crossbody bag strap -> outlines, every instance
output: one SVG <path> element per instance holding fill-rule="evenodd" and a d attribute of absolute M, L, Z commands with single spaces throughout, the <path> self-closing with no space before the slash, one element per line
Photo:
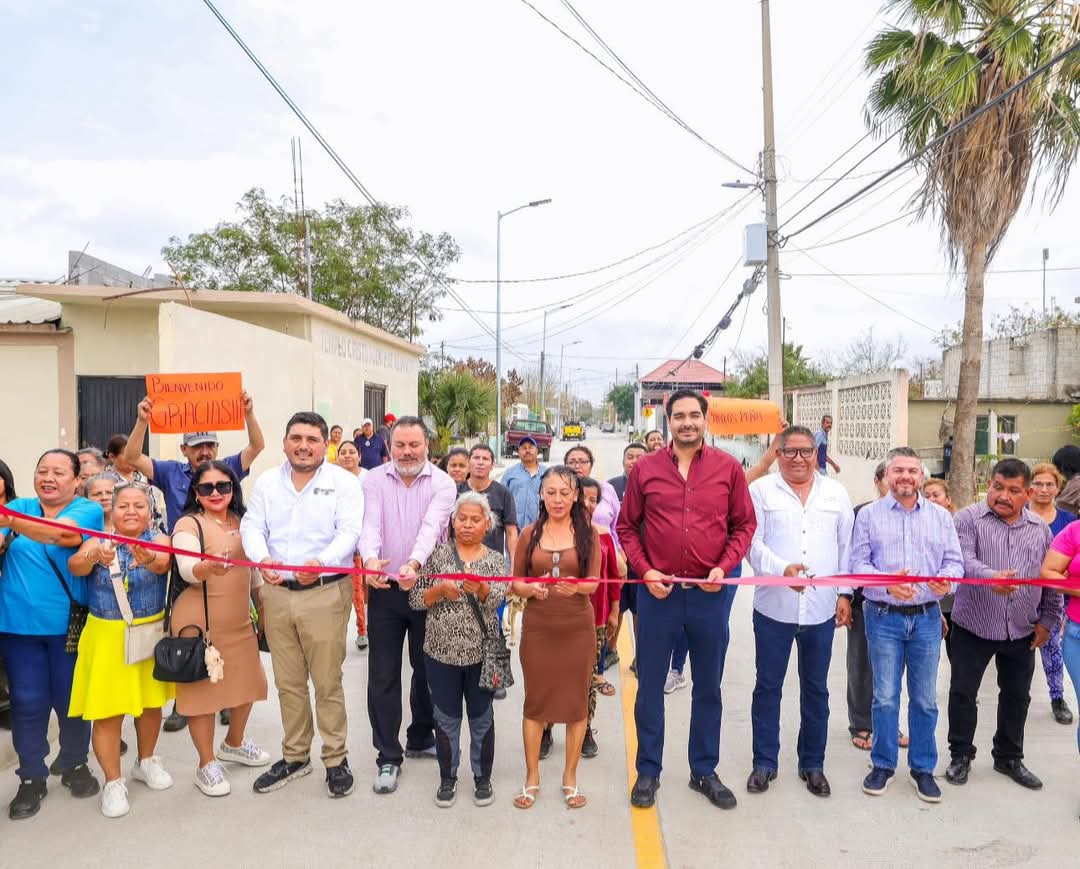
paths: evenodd
<path fill-rule="evenodd" d="M 119 568 L 119 554 L 117 550 L 115 564 L 109 566 L 109 576 L 117 603 L 124 620 L 130 627 L 134 620 L 134 615 L 127 592 L 124 587 L 123 576 Z"/>
<path fill-rule="evenodd" d="M 71 603 L 73 604 L 77 603 L 72 594 L 69 586 L 63 575 L 62 571 L 59 569 L 46 550 L 45 555 L 47 561 L 58 579 Z"/>
<path fill-rule="evenodd" d="M 465 592 L 466 599 L 480 627 L 484 640 L 488 640 L 488 631 L 478 601 L 474 595 Z M 466 573 L 464 564 L 458 552 L 455 544 L 451 541 L 453 555 L 458 572 L 462 574 Z"/>

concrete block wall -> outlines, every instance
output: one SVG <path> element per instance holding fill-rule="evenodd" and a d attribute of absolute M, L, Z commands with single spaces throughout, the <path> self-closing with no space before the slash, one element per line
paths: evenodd
<path fill-rule="evenodd" d="M 1070 400 L 1080 389 L 1080 327 L 1061 327 L 1014 338 L 999 338 L 984 342 L 980 375 L 979 397 L 1042 400 Z M 943 353 L 943 395 L 954 399 L 958 388 L 960 357 L 960 347 L 953 347 Z"/>

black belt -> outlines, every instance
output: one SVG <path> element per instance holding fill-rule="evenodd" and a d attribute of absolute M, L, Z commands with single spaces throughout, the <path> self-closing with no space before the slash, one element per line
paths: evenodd
<path fill-rule="evenodd" d="M 681 588 L 685 590 L 700 589 L 700 582 L 681 582 L 677 584 Z"/>
<path fill-rule="evenodd" d="M 927 614 L 940 607 L 937 602 L 929 602 L 921 604 L 911 605 L 898 605 L 882 603 L 866 599 L 866 602 L 878 608 L 880 612 L 893 613 L 907 616 Z"/>
<path fill-rule="evenodd" d="M 303 584 L 296 580 L 286 580 L 281 583 L 281 586 L 290 590 L 297 591 L 309 590 L 317 588 L 337 582 L 350 575 L 343 573 L 329 575 L 320 575 L 316 582 L 308 584 Z"/>

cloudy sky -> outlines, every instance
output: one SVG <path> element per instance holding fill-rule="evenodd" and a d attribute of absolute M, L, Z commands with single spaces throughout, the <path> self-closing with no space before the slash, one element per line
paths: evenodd
<path fill-rule="evenodd" d="M 763 219 L 760 198 L 721 185 L 748 176 L 652 107 L 541 18 L 524 0 L 349 2 L 342 0 L 219 0 L 219 8 L 376 197 L 410 207 L 415 228 L 452 233 L 464 250 L 454 276 L 475 281 L 494 281 L 497 213 L 548 196 L 552 204 L 517 213 L 503 221 L 503 278 L 522 279 L 593 270 L 652 247 L 648 253 L 578 279 L 503 285 L 504 368 L 534 366 L 540 353 L 542 307 L 573 303 L 547 317 L 547 352 L 553 364 L 566 343 L 565 370 L 587 397 L 599 398 L 613 379 L 688 353 L 719 319 L 749 272 L 740 263 L 743 225 Z M 67 249 L 82 249 L 135 271 L 166 270 L 159 251 L 170 235 L 198 231 L 231 216 L 243 191 L 259 185 L 275 197 L 291 192 L 290 137 L 303 136 L 308 204 L 360 197 L 200 1 L 0 0 L 0 28 L 6 43 L 0 171 L 0 276 L 54 278 L 65 271 Z M 933 333 L 962 316 L 962 286 L 947 276 L 935 227 L 904 222 L 806 254 L 793 249 L 844 239 L 904 213 L 918 178 L 910 172 L 796 239 L 783 251 L 783 303 L 789 336 L 815 355 L 834 351 L 870 325 L 883 340 L 904 336 L 911 359 L 934 354 Z M 576 9 L 649 87 L 710 143 L 744 166 L 754 167 L 762 138 L 759 4 L 751 0 L 718 3 L 579 0 Z M 825 184 L 803 185 L 866 132 L 861 110 L 869 86 L 859 63 L 866 41 L 883 23 L 876 0 L 772 0 L 781 229 L 793 229 L 869 179 L 849 179 L 783 227 Z M 1051 248 L 1051 268 L 1080 266 L 1074 249 L 1080 197 L 1075 181 L 1055 213 L 1025 205 L 997 259 L 996 270 L 1033 269 L 989 278 L 986 321 L 1014 304 L 1041 303 L 1041 249 Z M 449 298 L 443 322 L 428 325 L 424 341 L 451 354 L 494 356 L 494 341 Z M 765 343 L 764 287 L 704 359 L 717 367 Z M 494 328 L 494 283 L 462 283 L 457 292 L 482 320 Z M 559 0 L 530 0 L 536 8 L 597 53 L 601 51 Z M 1050 271 L 1047 294 L 1070 306 L 1080 290 L 1074 270 Z M 856 176 L 892 165 L 898 154 L 888 145 L 854 172 Z M 870 140 L 824 176 L 834 178 L 874 146 Z"/>

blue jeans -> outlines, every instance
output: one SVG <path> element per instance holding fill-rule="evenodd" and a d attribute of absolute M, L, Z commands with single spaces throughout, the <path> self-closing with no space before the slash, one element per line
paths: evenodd
<path fill-rule="evenodd" d="M 753 767 L 777 771 L 780 742 L 780 714 L 782 690 L 793 642 L 797 646 L 800 687 L 800 728 L 797 742 L 798 766 L 800 770 L 823 770 L 829 714 L 829 696 L 827 683 L 835 626 L 833 619 L 817 625 L 799 625 L 776 621 L 755 610 L 753 614 L 756 654 L 756 677 L 751 709 L 753 740 Z"/>
<path fill-rule="evenodd" d="M 1062 649 L 1064 663 L 1074 687 L 1080 686 L 1080 628 L 1080 624 L 1067 618 L 1065 624 L 1065 628 Z M 1078 727 L 1077 742 L 1080 751 L 1080 727 Z M 1076 689 L 1080 692 L 1080 687 Z"/>
<path fill-rule="evenodd" d="M 48 726 L 51 713 L 55 711 L 59 722 L 60 766 L 66 770 L 87 762 L 91 731 L 91 722 L 68 716 L 76 655 L 64 652 L 66 637 L 0 634 L 0 652 L 7 668 L 11 698 L 11 723 L 13 744 L 20 761 L 16 774 L 22 779 L 47 779 L 49 773 L 45 761 L 49 753 Z"/>
<path fill-rule="evenodd" d="M 662 767 L 664 736 L 664 686 L 672 653 L 680 635 L 685 632 L 694 676 L 692 694 L 688 757 L 691 773 L 696 776 L 712 775 L 719 761 L 719 746 L 722 711 L 721 684 L 729 638 L 729 617 L 736 590 L 736 586 L 727 586 L 715 593 L 683 588 L 676 583 L 667 599 L 659 600 L 642 587 L 637 595 L 638 641 L 637 658 L 638 691 L 635 706 L 635 718 L 638 740 L 636 767 L 639 775 L 659 777 Z"/>
<path fill-rule="evenodd" d="M 936 685 L 941 643 L 941 617 L 939 608 L 935 605 L 926 613 L 911 615 L 889 612 L 876 603 L 867 600 L 864 604 L 865 626 L 874 682 L 872 717 L 874 738 L 871 759 L 873 767 L 895 770 L 897 765 L 901 681 L 906 667 L 909 702 L 909 741 L 908 760 L 911 770 L 933 773 L 938 758 L 935 733 L 938 714 Z"/>

